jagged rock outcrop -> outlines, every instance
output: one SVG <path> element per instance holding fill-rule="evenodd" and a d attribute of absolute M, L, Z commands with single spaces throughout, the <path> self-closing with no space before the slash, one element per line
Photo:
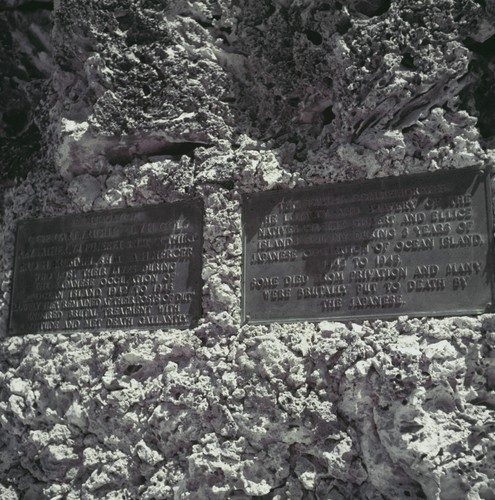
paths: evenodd
<path fill-rule="evenodd" d="M 51 2 L 26 2 L 4 1 L 0 3 L 0 65 L 2 69 L 2 80 L 0 86 L 0 183 L 18 176 L 22 176 L 39 163 L 47 146 L 46 128 L 48 124 L 50 77 L 54 67 L 52 55 L 51 31 L 53 23 L 52 6 Z"/>

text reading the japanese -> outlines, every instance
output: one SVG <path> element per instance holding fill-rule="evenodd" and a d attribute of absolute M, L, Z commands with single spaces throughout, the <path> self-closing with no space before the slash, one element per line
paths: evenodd
<path fill-rule="evenodd" d="M 342 319 L 481 313 L 490 307 L 492 298 L 491 255 L 491 225 L 489 191 L 489 176 L 475 169 L 460 170 L 300 189 L 267 192 L 247 195 L 243 198 L 244 264 L 243 287 L 243 315 L 245 321 L 255 323 L 274 321 L 317 320 L 325 318 Z"/>

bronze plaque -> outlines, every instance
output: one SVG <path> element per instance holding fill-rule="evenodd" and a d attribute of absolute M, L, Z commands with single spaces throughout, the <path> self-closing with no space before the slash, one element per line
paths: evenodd
<path fill-rule="evenodd" d="M 201 200 L 72 215 L 50 219 L 29 220 L 20 222 L 17 230 L 13 286 L 9 330 L 12 335 L 47 332 L 79 330 L 186 328 L 193 326 L 200 316 L 201 304 L 202 225 L 203 211 Z"/>
<path fill-rule="evenodd" d="M 372 318 L 392 318 L 400 315 L 419 316 L 435 316 L 483 313 L 490 309 L 492 298 L 492 232 L 489 175 L 476 169 L 458 170 L 280 191 L 274 191 L 245 195 L 243 199 L 243 320 L 250 323 L 283 322 L 306 320 L 315 321 L 324 319 L 345 320 Z"/>

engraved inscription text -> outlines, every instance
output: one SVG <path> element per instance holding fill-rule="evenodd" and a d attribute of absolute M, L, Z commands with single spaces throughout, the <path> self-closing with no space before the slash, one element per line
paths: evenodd
<path fill-rule="evenodd" d="M 90 330 L 124 328 L 188 328 L 199 318 L 202 239 L 202 207 L 197 201 L 112 211 L 20 222 L 17 233 L 14 278 L 10 323 L 11 334 L 35 333 L 64 330 Z"/>
<path fill-rule="evenodd" d="M 327 318 L 341 319 L 395 317 L 402 315 L 443 315 L 485 311 L 491 302 L 489 202 L 487 198 L 487 176 L 472 168 L 460 171 L 400 177 L 311 188 L 261 193 L 245 196 L 243 201 L 244 263 L 243 311 L 245 320 L 251 322 L 284 321 Z"/>

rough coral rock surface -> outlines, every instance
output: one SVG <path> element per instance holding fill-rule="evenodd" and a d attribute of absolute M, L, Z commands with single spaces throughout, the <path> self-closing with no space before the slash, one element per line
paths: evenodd
<path fill-rule="evenodd" d="M 495 496 L 495 317 L 491 315 L 437 319 L 404 317 L 391 321 L 248 326 L 240 324 L 241 235 L 240 196 L 245 192 L 472 166 L 492 169 L 494 156 L 495 3 L 469 0 L 249 0 L 242 2 L 231 0 L 120 0 L 36 2 L 10 0 L 1 4 L 3 82 L 2 87 L 0 141 L 4 178 L 18 180 L 0 191 L 3 198 L 0 267 L 0 497 L 8 499 L 176 498 L 371 499 L 405 498 L 492 500 Z M 205 201 L 203 317 L 196 329 L 34 335 L 6 337 L 16 222 L 21 219 L 190 199 L 199 195 Z"/>

